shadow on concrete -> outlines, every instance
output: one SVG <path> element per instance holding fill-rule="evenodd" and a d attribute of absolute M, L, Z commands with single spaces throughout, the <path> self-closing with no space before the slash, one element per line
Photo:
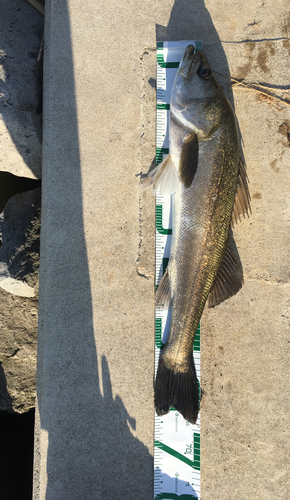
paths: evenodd
<path fill-rule="evenodd" d="M 207 56 L 217 79 L 222 86 L 233 107 L 234 101 L 229 79 L 225 78 L 230 76 L 227 59 L 219 36 L 214 25 L 210 14 L 205 5 L 204 0 L 175 0 L 167 27 L 160 25 L 156 25 L 156 41 L 163 41 L 186 40 L 202 40 L 203 44 L 203 50 Z"/>
<path fill-rule="evenodd" d="M 37 391 L 41 428 L 47 431 L 48 443 L 46 470 L 41 472 L 45 480 L 47 472 L 46 500 L 65 499 L 148 500 L 148 484 L 152 485 L 153 459 L 148 450 L 130 431 L 136 428 L 135 418 L 129 415 L 120 397 L 113 397 L 109 370 L 105 356 L 99 371 L 93 325 L 93 312 L 90 279 L 84 229 L 81 168 L 74 79 L 74 72 L 69 15 L 66 1 L 49 5 L 46 30 L 49 40 L 44 49 L 44 95 L 50 98 L 44 100 L 44 129 L 43 202 L 41 244 L 39 323 L 37 381 Z M 57 33 L 62 35 L 56 50 Z M 56 51 L 57 57 L 50 57 L 50 51 Z M 44 486 L 38 484 L 36 479 L 35 490 Z M 46 437 L 44 431 L 40 436 L 40 441 Z M 50 14 L 54 21 L 50 25 Z M 53 80 L 48 78 L 53 72 Z"/>

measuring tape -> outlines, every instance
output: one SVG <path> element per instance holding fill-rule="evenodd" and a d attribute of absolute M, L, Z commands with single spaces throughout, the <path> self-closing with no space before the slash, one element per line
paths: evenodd
<path fill-rule="evenodd" d="M 154 500 L 185 500 L 200 499 L 200 416 L 194 426 L 185 420 L 180 413 L 172 409 L 168 414 L 160 417 L 155 414 L 154 445 Z M 170 99 L 171 90 L 179 63 L 183 56 L 186 47 L 190 44 L 194 45 L 196 50 L 202 50 L 202 41 L 181 41 L 179 42 L 157 42 L 157 93 L 156 164 L 160 164 L 169 151 L 169 121 Z M 169 260 L 172 230 L 171 203 L 171 196 L 160 196 L 157 190 L 156 197 L 156 286 L 160 282 Z M 169 334 L 171 318 L 171 311 L 164 310 L 161 306 L 156 306 L 155 315 L 155 373 L 157 369 L 160 351 L 167 340 Z M 198 329 L 195 337 L 193 349 L 197 377 L 200 381 L 200 330 Z"/>

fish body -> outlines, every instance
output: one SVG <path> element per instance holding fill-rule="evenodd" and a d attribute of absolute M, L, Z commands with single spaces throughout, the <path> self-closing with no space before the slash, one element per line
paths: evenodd
<path fill-rule="evenodd" d="M 158 416 L 167 413 L 172 405 L 190 422 L 195 423 L 198 415 L 199 401 L 198 385 L 193 360 L 193 341 L 206 302 L 210 295 L 210 305 L 216 305 L 238 291 L 242 285 L 242 274 L 234 255 L 229 233 L 233 216 L 249 210 L 249 197 L 245 171 L 241 165 L 238 129 L 233 109 L 213 75 L 206 57 L 202 52 L 194 52 L 193 46 L 188 46 L 178 69 L 171 93 L 169 137 L 169 155 L 147 181 L 165 193 L 173 194 L 173 227 L 170 259 L 167 270 L 157 290 L 156 301 L 172 308 L 172 318 L 168 341 L 161 353 L 155 384 L 155 406 Z M 238 208 L 234 209 L 239 185 L 242 199 Z"/>

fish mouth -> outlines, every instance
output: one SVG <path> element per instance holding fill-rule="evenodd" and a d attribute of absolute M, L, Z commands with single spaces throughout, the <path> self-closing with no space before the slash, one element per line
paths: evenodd
<path fill-rule="evenodd" d="M 189 44 L 186 48 L 183 58 L 180 63 L 179 68 L 180 75 L 187 79 L 190 77 L 193 65 L 196 61 L 200 62 L 201 58 L 201 51 L 196 52 L 194 46 Z"/>

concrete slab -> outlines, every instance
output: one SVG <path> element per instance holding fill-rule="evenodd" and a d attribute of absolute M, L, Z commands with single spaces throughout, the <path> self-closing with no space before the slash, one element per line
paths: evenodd
<path fill-rule="evenodd" d="M 36 430 L 34 499 L 153 499 L 153 376 L 154 294 L 153 201 L 147 193 L 139 198 L 135 176 L 140 170 L 147 171 L 154 157 L 154 91 L 156 35 L 158 40 L 203 39 L 206 54 L 237 111 L 251 185 L 253 217 L 237 226 L 235 236 L 245 273 L 245 285 L 241 293 L 213 311 L 205 311 L 202 321 L 202 384 L 204 391 L 202 406 L 202 500 L 248 497 L 258 499 L 287 498 L 289 487 L 288 451 L 289 447 L 289 336 L 288 299 L 289 277 L 286 263 L 289 252 L 289 179 L 288 114 L 289 68 L 287 64 L 289 20 L 282 0 L 274 4 L 225 0 L 222 5 L 213 1 L 165 0 L 153 5 L 149 0 L 132 2 L 73 0 L 61 3 L 51 0 L 46 6 L 42 245 L 40 288 L 40 310 L 37 383 L 39 419 Z M 231 88 L 229 74 L 248 83 L 261 83 L 279 97 L 280 101 L 249 89 Z"/>
<path fill-rule="evenodd" d="M 154 336 L 154 296 L 153 279 L 149 280 L 138 274 L 136 266 L 139 244 L 139 202 L 135 175 L 141 169 L 136 157 L 141 133 L 140 108 L 142 85 L 139 56 L 144 48 L 141 41 L 133 56 L 125 40 L 112 39 L 114 16 L 101 5 L 79 2 L 50 2 L 47 7 L 46 21 L 44 109 L 42 248 L 37 389 L 41 429 L 37 431 L 35 498 L 132 498 L 149 499 L 153 493 L 153 396 L 152 389 Z M 117 22 L 123 22 L 123 33 L 127 25 L 128 6 Z M 102 12 L 106 14 L 102 22 L 100 16 Z M 133 71 L 137 64 L 138 77 Z"/>

